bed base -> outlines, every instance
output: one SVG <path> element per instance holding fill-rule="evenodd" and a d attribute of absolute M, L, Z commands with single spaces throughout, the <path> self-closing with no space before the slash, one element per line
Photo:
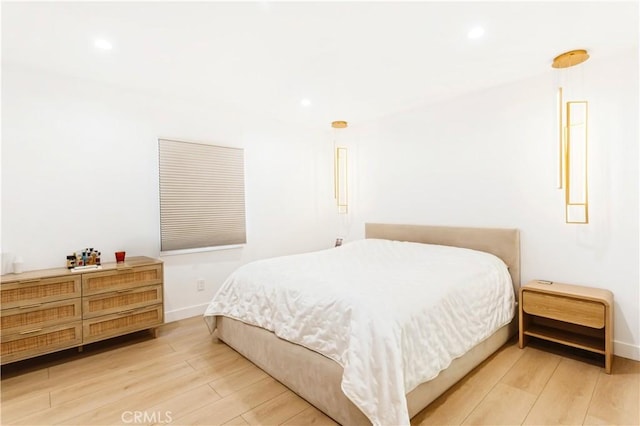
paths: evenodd
<path fill-rule="evenodd" d="M 343 369 L 338 363 L 318 353 L 301 346 L 279 338 L 273 332 L 226 317 L 218 316 L 216 320 L 217 330 L 215 336 L 226 343 L 266 372 L 340 424 L 345 425 L 367 425 L 371 424 L 367 417 L 345 396 L 341 389 Z M 432 380 L 421 384 L 407 395 L 407 404 L 410 417 L 414 416 L 507 342 L 517 332 L 517 320 L 502 328 L 461 357 L 454 360 L 449 367 Z"/>

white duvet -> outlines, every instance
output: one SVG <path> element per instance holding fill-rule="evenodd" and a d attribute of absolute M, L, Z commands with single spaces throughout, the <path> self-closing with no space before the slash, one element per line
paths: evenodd
<path fill-rule="evenodd" d="M 514 311 L 514 294 L 511 279 L 506 266 L 500 259 L 488 253 L 451 247 L 385 240 L 366 239 L 323 251 L 256 261 L 242 266 L 227 279 L 206 310 L 205 317 L 213 332 L 216 314 L 226 316 L 273 331 L 279 337 L 316 351 L 334 360 L 344 368 L 342 391 L 375 425 L 409 425 L 409 419 L 405 395 L 421 383 L 435 377 L 455 359 L 511 321 Z"/>

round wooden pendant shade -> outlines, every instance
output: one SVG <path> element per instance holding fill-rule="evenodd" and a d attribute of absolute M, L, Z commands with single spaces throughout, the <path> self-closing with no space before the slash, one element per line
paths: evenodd
<path fill-rule="evenodd" d="M 579 50 L 574 50 L 563 53 L 554 58 L 552 65 L 553 68 L 566 68 L 574 66 L 586 61 L 589 57 L 587 51 L 582 49 L 577 49 Z"/>

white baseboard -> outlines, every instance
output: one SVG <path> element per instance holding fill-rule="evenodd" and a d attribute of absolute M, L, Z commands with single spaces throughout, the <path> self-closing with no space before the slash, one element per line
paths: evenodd
<path fill-rule="evenodd" d="M 621 357 L 630 359 L 640 361 L 640 346 L 636 346 L 631 344 L 618 341 L 614 341 L 613 345 L 614 347 L 614 354 Z"/>
<path fill-rule="evenodd" d="M 191 306 L 171 311 L 165 311 L 165 322 L 172 322 L 196 316 L 203 315 L 209 303 L 204 304 Z"/>

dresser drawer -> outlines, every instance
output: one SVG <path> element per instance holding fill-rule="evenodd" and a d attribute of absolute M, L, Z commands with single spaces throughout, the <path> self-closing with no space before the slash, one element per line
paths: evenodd
<path fill-rule="evenodd" d="M 2 308 L 7 309 L 34 304 L 81 297 L 81 276 L 65 276 L 63 277 L 57 277 L 29 280 L 18 281 L 9 283 L 3 283 L 0 287 L 0 295 Z"/>
<path fill-rule="evenodd" d="M 98 316 L 107 315 L 151 305 L 161 304 L 163 302 L 162 285 L 151 286 L 120 290 L 115 292 L 102 293 L 83 298 L 83 319 L 92 318 Z"/>
<path fill-rule="evenodd" d="M 155 264 L 147 266 L 128 267 L 124 266 L 110 271 L 83 274 L 82 278 L 83 296 L 90 296 L 90 295 L 157 284 L 161 284 L 163 280 L 162 264 Z"/>
<path fill-rule="evenodd" d="M 8 309 L 2 309 L 0 316 L 0 329 L 3 335 L 7 334 L 18 333 L 22 331 L 38 328 L 50 327 L 58 324 L 74 322 L 82 319 L 81 304 L 81 298 L 74 298 L 65 300 L 45 303 L 41 303 L 30 305 L 24 305 L 18 308 Z"/>
<path fill-rule="evenodd" d="M 1 340 L 1 360 L 2 364 L 77 346 L 82 344 L 82 321 L 50 327 L 36 328 L 25 330 L 15 334 L 3 334 Z"/>
<path fill-rule="evenodd" d="M 155 327 L 163 324 L 163 307 L 161 304 L 153 306 L 131 310 L 117 314 L 109 315 L 83 320 L 83 335 L 84 343 L 88 343 L 136 331 Z"/>
<path fill-rule="evenodd" d="M 535 292 L 523 291 L 523 310 L 528 314 L 594 328 L 603 328 L 605 324 L 605 306 L 599 302 L 562 296 L 562 295 L 547 294 Z"/>

